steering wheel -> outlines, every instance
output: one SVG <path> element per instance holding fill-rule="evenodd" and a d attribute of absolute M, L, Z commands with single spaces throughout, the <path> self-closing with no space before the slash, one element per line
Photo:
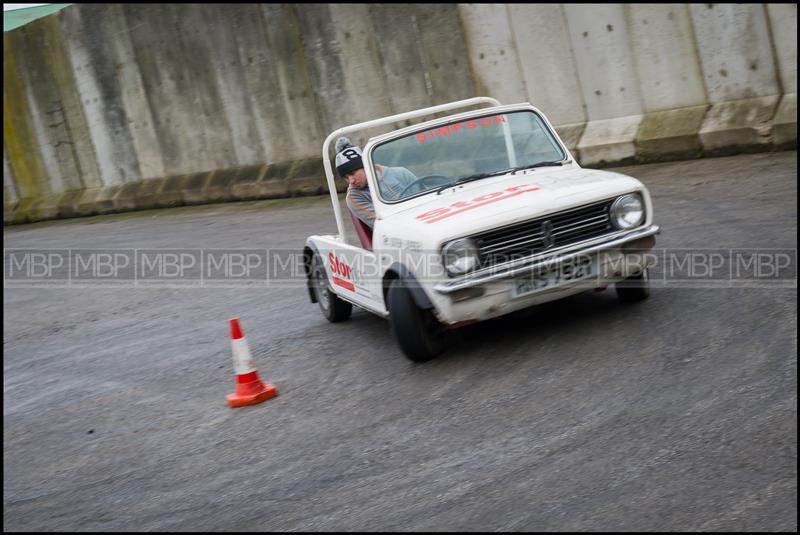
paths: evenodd
<path fill-rule="evenodd" d="M 398 198 L 404 198 L 409 191 L 414 187 L 418 188 L 417 192 L 425 189 L 450 183 L 452 179 L 443 175 L 434 174 L 422 177 L 407 185 L 399 194 Z"/>

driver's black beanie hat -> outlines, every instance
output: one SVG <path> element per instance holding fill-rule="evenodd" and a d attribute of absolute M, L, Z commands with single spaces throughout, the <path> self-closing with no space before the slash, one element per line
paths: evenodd
<path fill-rule="evenodd" d="M 335 162 L 338 175 L 342 177 L 349 173 L 358 169 L 363 168 L 362 157 L 362 153 L 360 149 L 352 144 L 347 137 L 340 137 L 336 143 L 336 157 Z"/>

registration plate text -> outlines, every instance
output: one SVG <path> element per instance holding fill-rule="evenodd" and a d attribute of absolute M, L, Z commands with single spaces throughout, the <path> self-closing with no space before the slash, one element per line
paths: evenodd
<path fill-rule="evenodd" d="M 583 256 L 560 264 L 551 269 L 514 280 L 511 293 L 513 298 L 524 296 L 534 292 L 559 286 L 590 277 L 596 273 L 596 262 L 594 258 L 589 256 Z"/>

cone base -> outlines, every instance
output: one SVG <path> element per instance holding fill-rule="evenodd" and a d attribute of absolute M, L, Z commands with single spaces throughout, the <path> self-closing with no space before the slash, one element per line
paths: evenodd
<path fill-rule="evenodd" d="M 270 384 L 263 384 L 263 389 L 253 393 L 244 394 L 236 393 L 228 394 L 226 397 L 228 405 L 233 408 L 257 404 L 277 396 L 278 392 L 275 386 Z"/>

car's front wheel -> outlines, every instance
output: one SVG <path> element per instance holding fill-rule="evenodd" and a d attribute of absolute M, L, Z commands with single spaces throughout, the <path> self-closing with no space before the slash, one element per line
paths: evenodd
<path fill-rule="evenodd" d="M 640 301 L 648 298 L 650 294 L 650 288 L 648 270 L 645 268 L 642 272 L 618 282 L 615 285 L 617 296 L 620 302 L 631 302 Z"/>
<path fill-rule="evenodd" d="M 394 335 L 404 354 L 411 360 L 421 362 L 429 360 L 442 353 L 446 349 L 444 328 L 436 318 L 431 310 L 420 309 L 415 303 L 411 293 L 402 280 L 396 279 L 390 283 L 387 296 L 391 327 Z"/>
<path fill-rule="evenodd" d="M 315 254 L 312 260 L 311 273 L 313 290 L 318 303 L 323 314 L 330 322 L 340 322 L 349 318 L 352 312 L 352 304 L 341 299 L 331 291 L 324 265 L 319 255 Z"/>

